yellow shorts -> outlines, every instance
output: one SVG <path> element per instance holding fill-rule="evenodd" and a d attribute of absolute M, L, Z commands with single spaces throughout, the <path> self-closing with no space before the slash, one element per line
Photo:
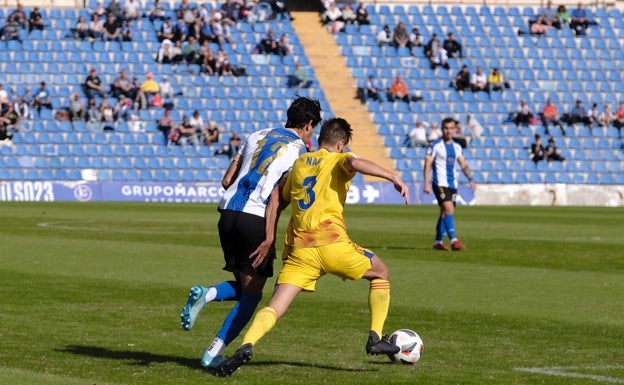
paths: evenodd
<path fill-rule="evenodd" d="M 321 276 L 329 273 L 345 279 L 358 280 L 371 268 L 371 259 L 375 254 L 369 250 L 363 248 L 352 242 L 339 242 L 316 247 L 294 248 L 286 246 L 283 255 L 283 266 L 278 276 L 277 283 L 291 284 L 301 288 L 305 291 L 314 292 L 316 282 Z"/>

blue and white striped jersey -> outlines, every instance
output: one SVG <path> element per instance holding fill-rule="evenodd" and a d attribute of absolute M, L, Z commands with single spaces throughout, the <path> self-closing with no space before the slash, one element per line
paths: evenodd
<path fill-rule="evenodd" d="M 442 187 L 457 189 L 459 184 L 458 177 L 458 173 L 456 167 L 457 160 L 461 157 L 463 157 L 462 148 L 457 142 L 446 143 L 441 137 L 430 144 L 426 151 L 426 155 L 433 157 L 432 172 L 432 184 Z"/>
<path fill-rule="evenodd" d="M 271 192 L 283 174 L 289 170 L 296 159 L 307 151 L 305 144 L 293 131 L 283 128 L 258 130 L 250 135 L 244 145 L 240 148 L 238 153 L 242 158 L 242 163 L 237 177 L 233 184 L 226 190 L 219 204 L 219 209 L 224 209 L 243 212 L 264 217 L 267 203 Z"/>

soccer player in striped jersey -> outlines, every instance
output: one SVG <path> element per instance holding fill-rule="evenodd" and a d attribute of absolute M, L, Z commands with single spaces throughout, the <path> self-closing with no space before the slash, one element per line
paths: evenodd
<path fill-rule="evenodd" d="M 388 269 L 384 262 L 373 252 L 357 245 L 348 236 L 343 216 L 344 206 L 350 183 L 356 172 L 383 178 L 393 183 L 396 190 L 409 202 L 409 189 L 400 177 L 370 161 L 359 158 L 346 150 L 352 136 L 352 130 L 346 119 L 334 118 L 323 123 L 319 137 L 319 150 L 302 156 L 296 160 L 282 188 L 281 197 L 286 202 L 290 202 L 292 213 L 286 237 L 282 269 L 279 274 L 276 289 L 267 306 L 258 311 L 243 339 L 243 343 L 232 356 L 219 365 L 214 373 L 218 376 L 228 376 L 252 358 L 252 346 L 273 327 L 301 291 L 314 292 L 317 279 L 326 274 L 332 274 L 345 279 L 356 280 L 364 278 L 370 281 L 369 294 L 370 330 L 365 352 L 369 354 L 396 354 L 400 348 L 381 336 L 390 303 L 390 287 Z"/>
<path fill-rule="evenodd" d="M 234 340 L 249 321 L 262 297 L 262 290 L 267 279 L 273 275 L 273 262 L 275 258 L 275 248 L 274 244 L 275 230 L 266 233 L 266 221 L 275 222 L 278 218 L 266 217 L 269 197 L 282 176 L 291 168 L 294 161 L 301 155 L 307 152 L 306 144 L 310 141 L 316 127 L 321 120 L 319 101 L 306 98 L 298 98 L 289 106 L 285 128 L 264 129 L 251 134 L 233 159 L 222 180 L 225 192 L 218 206 L 220 217 L 218 224 L 219 235 L 225 261 L 224 270 L 233 272 L 234 280 L 227 280 L 213 286 L 196 285 L 190 291 L 188 299 L 181 313 L 181 326 L 190 331 L 202 309 L 211 301 L 237 301 L 227 316 L 212 343 L 205 351 L 200 364 L 206 368 L 213 368 L 223 361 L 222 352 L 229 343 Z M 255 259 L 263 262 L 254 264 Z"/>
<path fill-rule="evenodd" d="M 442 137 L 432 142 L 427 149 L 424 164 L 424 192 L 430 194 L 432 190 L 440 207 L 440 214 L 436 227 L 436 236 L 433 248 L 437 250 L 447 251 L 450 249 L 442 242 L 447 234 L 451 242 L 451 250 L 458 251 L 465 247 L 456 237 L 454 214 L 456 203 L 457 191 L 459 183 L 456 162 L 460 165 L 462 171 L 469 181 L 471 187 L 476 190 L 476 184 L 473 180 L 473 174 L 463 155 L 461 146 L 453 140 L 457 127 L 458 122 L 452 118 L 448 117 L 442 120 Z"/>

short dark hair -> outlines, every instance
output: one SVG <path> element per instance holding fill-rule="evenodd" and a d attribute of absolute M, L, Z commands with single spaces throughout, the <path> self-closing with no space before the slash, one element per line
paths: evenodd
<path fill-rule="evenodd" d="M 445 125 L 451 122 L 454 122 L 452 123 L 457 124 L 457 122 L 454 118 L 450 117 L 447 117 L 443 119 L 441 123 L 441 127 L 444 128 Z"/>
<path fill-rule="evenodd" d="M 287 110 L 287 115 L 286 128 L 302 128 L 311 121 L 314 127 L 322 120 L 320 115 L 321 109 L 320 103 L 318 100 L 305 97 L 298 97 Z"/>
<path fill-rule="evenodd" d="M 326 144 L 333 145 L 337 143 L 341 140 L 343 140 L 347 143 L 351 142 L 352 136 L 352 129 L 349 123 L 345 119 L 341 118 L 332 118 L 323 122 L 321 129 L 318 139 L 319 146 Z"/>

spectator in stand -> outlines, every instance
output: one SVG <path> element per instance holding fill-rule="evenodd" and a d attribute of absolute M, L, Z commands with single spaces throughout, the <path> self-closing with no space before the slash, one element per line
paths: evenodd
<path fill-rule="evenodd" d="M 29 104 L 24 96 L 18 98 L 15 102 L 13 106 L 13 110 L 17 116 L 18 122 L 22 120 L 27 120 L 32 118 L 32 114 L 30 110 Z"/>
<path fill-rule="evenodd" d="M 84 17 L 85 16 L 79 16 L 79 17 L 73 29 L 72 30 L 73 37 L 79 39 L 84 40 L 90 38 L 90 33 L 89 24 Z"/>
<path fill-rule="evenodd" d="M 127 75 L 127 70 L 121 70 L 119 74 L 115 79 L 111 87 L 111 95 L 116 98 L 119 98 L 120 94 L 133 99 L 135 98 L 138 91 L 131 80 Z"/>
<path fill-rule="evenodd" d="M 121 25 L 120 30 L 122 41 L 133 41 L 133 31 L 130 20 L 123 20 Z"/>
<path fill-rule="evenodd" d="M 110 0 L 107 7 L 106 6 L 107 14 L 108 14 L 112 13 L 117 21 L 121 21 L 122 20 L 124 16 L 124 12 L 119 0 Z"/>
<path fill-rule="evenodd" d="M 447 52 L 449 58 L 463 58 L 462 51 L 462 46 L 455 38 L 453 33 L 449 32 L 446 39 L 444 40 L 442 45 Z"/>
<path fill-rule="evenodd" d="M 433 33 L 431 38 L 424 47 L 424 51 L 425 57 L 429 58 L 430 59 L 437 51 L 438 53 L 438 49 L 441 45 L 438 39 L 437 33 Z"/>
<path fill-rule="evenodd" d="M 232 0 L 226 0 L 221 6 L 220 10 L 223 17 L 231 20 L 235 22 L 239 21 L 240 15 L 240 5 L 238 1 Z"/>
<path fill-rule="evenodd" d="M 175 93 L 172 85 L 169 81 L 167 75 L 163 75 L 161 76 L 161 80 L 159 83 L 159 89 L 160 95 L 164 98 L 172 99 L 174 97 Z"/>
<path fill-rule="evenodd" d="M 29 28 L 29 32 L 32 32 L 33 29 L 43 30 L 44 28 L 44 23 L 42 15 L 38 7 L 35 6 L 31 12 L 29 18 L 29 23 L 28 21 Z"/>
<path fill-rule="evenodd" d="M 541 120 L 545 130 L 545 134 L 549 135 L 548 123 L 551 123 L 560 127 L 563 135 L 565 136 L 566 132 L 564 127 L 559 119 L 559 115 L 557 107 L 551 99 L 548 99 L 545 106 L 543 107 L 541 115 Z"/>
<path fill-rule="evenodd" d="M 8 91 L 4 88 L 3 84 L 0 84 L 0 115 L 5 115 L 11 108 L 11 102 L 10 100 Z"/>
<path fill-rule="evenodd" d="M 181 41 L 179 42 L 183 42 L 187 40 L 190 33 L 190 31 L 188 25 L 184 19 L 178 19 L 174 26 L 174 36 L 173 40 L 176 42 Z"/>
<path fill-rule="evenodd" d="M 161 26 L 157 34 L 159 42 L 163 42 L 164 40 L 175 41 L 175 26 L 173 22 L 171 17 L 167 16 Z"/>
<path fill-rule="evenodd" d="M 123 16 L 124 20 L 138 20 L 141 16 L 141 7 L 138 0 L 125 0 L 123 8 Z"/>
<path fill-rule="evenodd" d="M 4 142 L 5 143 L 9 142 L 13 138 L 13 134 L 9 131 L 9 126 L 11 123 L 10 119 L 7 118 L 3 116 L 0 116 L 0 143 Z"/>
<path fill-rule="evenodd" d="M 548 25 L 557 29 L 561 29 L 561 22 L 558 15 L 557 9 L 553 5 L 552 0 L 548 0 L 546 6 L 541 11 L 542 20 Z"/>
<path fill-rule="evenodd" d="M 614 115 L 609 104 L 605 104 L 603 111 L 600 113 L 599 118 L 599 125 L 603 127 L 609 127 L 613 124 L 614 120 Z"/>
<path fill-rule="evenodd" d="M 301 62 L 296 62 L 295 69 L 292 74 L 288 75 L 288 79 L 287 84 L 289 88 L 294 88 L 298 89 L 305 88 L 309 88 L 313 82 L 309 78 L 308 72 Z"/>
<path fill-rule="evenodd" d="M 87 120 L 87 127 L 92 131 L 100 131 L 102 126 L 101 124 L 102 120 L 102 114 L 99 109 L 94 98 L 89 98 L 86 118 Z"/>
<path fill-rule="evenodd" d="M 431 143 L 438 139 L 442 137 L 442 132 L 441 132 L 437 123 L 432 123 L 430 127 L 430 131 L 427 135 L 427 140 Z"/>
<path fill-rule="evenodd" d="M 587 111 L 583 104 L 581 100 L 576 100 L 575 106 L 571 109 L 569 114 L 565 114 L 562 120 L 570 126 L 574 125 L 576 123 L 583 123 L 587 127 L 591 126 L 591 122 L 587 114 Z"/>
<path fill-rule="evenodd" d="M 274 18 L 278 18 L 276 17 L 279 16 L 280 20 L 290 20 L 290 21 L 294 20 L 287 7 L 286 2 L 288 0 L 269 0 L 273 14 Z"/>
<path fill-rule="evenodd" d="M 471 76 L 470 71 L 467 65 L 463 65 L 459 72 L 456 75 L 452 82 L 453 85 L 457 91 L 461 93 L 463 91 L 471 88 Z"/>
<path fill-rule="evenodd" d="M 84 90 L 87 98 L 92 98 L 97 96 L 101 97 L 105 97 L 107 94 L 106 89 L 101 80 L 97 74 L 97 70 L 92 67 L 89 73 L 84 84 Z"/>
<path fill-rule="evenodd" d="M 588 11 L 584 7 L 582 2 L 578 2 L 577 8 L 572 11 L 570 15 L 571 16 L 570 23 L 570 28 L 574 31 L 576 35 L 586 35 L 586 31 L 590 25 L 595 25 L 599 24 L 594 20 L 590 20 L 590 15 Z"/>
<path fill-rule="evenodd" d="M 411 32 L 409 36 L 410 45 L 411 53 L 413 56 L 413 51 L 415 47 L 422 47 L 423 43 L 422 42 L 422 35 L 420 35 L 418 27 L 414 27 Z"/>
<path fill-rule="evenodd" d="M 209 75 L 213 75 L 217 74 L 217 59 L 212 49 L 208 49 L 203 59 L 200 70 L 200 73 L 205 73 Z"/>
<path fill-rule="evenodd" d="M 620 104 L 619 108 L 615 111 L 614 115 L 613 126 L 618 129 L 619 136 L 622 137 L 622 133 L 621 130 L 623 126 L 624 128 L 624 101 L 619 103 Z"/>
<path fill-rule="evenodd" d="M 430 144 L 427 138 L 427 129 L 430 123 L 419 120 L 417 120 L 413 129 L 408 133 L 407 138 L 408 146 L 413 148 L 420 147 L 426 147 Z"/>
<path fill-rule="evenodd" d="M 183 145 L 191 144 L 195 146 L 199 146 L 199 140 L 196 132 L 196 128 L 192 126 L 191 122 L 188 116 L 184 115 L 182 119 L 182 124 L 178 125 L 177 129 L 179 133 L 179 138 L 176 144 Z"/>
<path fill-rule="evenodd" d="M 520 125 L 527 126 L 531 123 L 534 118 L 534 116 L 530 108 L 525 100 L 521 100 L 513 118 L 514 123 L 518 128 Z"/>
<path fill-rule="evenodd" d="M 131 110 L 133 106 L 132 99 L 128 98 L 121 94 L 117 102 L 113 107 L 113 111 L 114 117 L 117 122 L 122 121 L 129 121 L 131 117 Z"/>
<path fill-rule="evenodd" d="M 363 99 L 364 103 L 368 98 L 372 99 L 376 101 L 381 101 L 381 97 L 380 88 L 377 80 L 374 75 L 370 74 L 366 82 L 365 87 L 363 94 Z"/>
<path fill-rule="evenodd" d="M 467 137 L 463 132 L 460 122 L 456 120 L 456 131 L 454 135 L 453 136 L 453 141 L 457 143 L 464 149 L 468 147 L 471 137 Z"/>
<path fill-rule="evenodd" d="M 393 40 L 392 45 L 396 47 L 397 49 L 405 47 L 411 49 L 409 37 L 409 33 L 406 28 L 403 22 L 399 21 L 394 29 L 392 37 Z"/>
<path fill-rule="evenodd" d="M 121 42 L 122 40 L 121 31 L 119 23 L 114 14 L 109 13 L 106 20 L 103 25 L 103 41 L 116 41 Z"/>
<path fill-rule="evenodd" d="M 548 162 L 555 161 L 564 161 L 565 159 L 561 154 L 559 150 L 555 144 L 554 138 L 550 137 L 548 141 L 548 144 L 545 149 L 545 155 L 546 159 Z"/>
<path fill-rule="evenodd" d="M 175 60 L 177 59 L 173 44 L 171 40 L 166 39 L 162 41 L 157 54 L 156 61 L 160 63 L 166 64 L 178 62 Z M 181 51 L 180 54 L 181 57 Z"/>
<path fill-rule="evenodd" d="M 220 128 L 215 121 L 210 121 L 202 133 L 202 141 L 204 145 L 208 145 L 219 142 L 220 133 L 222 130 L 221 126 Z"/>
<path fill-rule="evenodd" d="M 11 12 L 7 18 L 7 22 L 12 21 L 10 22 L 15 22 L 20 25 L 18 26 L 24 30 L 27 26 L 27 20 L 25 12 L 22 4 L 18 2 L 17 5 L 16 9 L 12 12 Z"/>
<path fill-rule="evenodd" d="M 149 19 L 152 23 L 156 20 L 165 20 L 166 13 L 166 9 L 160 1 L 161 0 L 154 0 L 152 7 L 152 8 L 147 11 L 146 14 Z"/>
<path fill-rule="evenodd" d="M 370 25 L 370 16 L 365 6 L 362 2 L 359 2 L 358 5 L 356 12 L 356 23 L 359 25 Z"/>
<path fill-rule="evenodd" d="M 89 35 L 92 41 L 93 40 L 102 40 L 104 35 L 104 32 L 103 23 L 98 14 L 93 14 L 89 23 Z"/>
<path fill-rule="evenodd" d="M 391 45 L 393 40 L 392 39 L 392 33 L 391 35 L 389 24 L 388 26 L 387 24 L 383 26 L 382 30 L 380 30 L 376 36 L 376 39 L 377 43 L 380 47 L 387 46 Z"/>
<path fill-rule="evenodd" d="M 429 58 L 430 64 L 430 68 L 433 70 L 439 66 L 445 69 L 450 69 L 450 66 L 448 62 L 448 54 L 446 50 L 443 46 L 437 46 L 437 51 L 432 54 Z"/>
<path fill-rule="evenodd" d="M 356 14 L 354 10 L 351 5 L 352 4 L 346 3 L 345 3 L 342 9 L 342 18 L 345 24 L 352 24 L 356 23 Z"/>
<path fill-rule="evenodd" d="M 159 93 L 159 86 L 157 82 L 153 79 L 153 75 L 150 71 L 146 75 L 146 80 L 141 83 L 140 87 L 135 100 L 138 104 L 138 109 L 147 109 L 151 103 L 151 98 Z"/>
<path fill-rule="evenodd" d="M 529 30 L 530 34 L 533 35 L 539 36 L 543 35 L 549 30 L 553 28 L 548 22 L 542 15 L 538 15 L 537 19 L 535 21 L 531 22 L 530 21 Z"/>
<path fill-rule="evenodd" d="M 73 93 L 70 97 L 69 109 L 70 119 L 73 121 L 85 121 L 87 117 L 87 106 L 83 103 L 82 99 L 78 93 Z"/>
<path fill-rule="evenodd" d="M 217 72 L 219 76 L 228 75 L 233 75 L 235 70 L 234 66 L 229 62 L 229 55 L 225 51 L 220 49 L 217 53 Z"/>
<path fill-rule="evenodd" d="M 172 113 L 171 109 L 165 109 L 164 114 L 158 121 L 157 126 L 159 130 L 163 133 L 164 137 L 165 143 L 167 143 L 169 139 L 168 139 L 171 133 L 176 125 L 171 115 Z"/>
<path fill-rule="evenodd" d="M 115 129 L 115 120 L 116 122 L 113 105 L 111 106 L 108 98 L 103 98 L 99 110 L 101 115 L 102 129 L 105 131 L 111 131 Z"/>
<path fill-rule="evenodd" d="M 559 20 L 563 27 L 564 23 L 566 25 L 570 23 L 570 16 L 565 5 L 561 4 L 562 5 L 559 5 L 557 9 L 557 14 Z"/>
<path fill-rule="evenodd" d="M 322 24 L 326 26 L 330 26 L 337 25 L 336 30 L 342 30 L 344 26 L 344 21 L 342 17 L 342 11 L 335 2 L 332 2 L 326 10 L 322 13 L 321 18 Z"/>
<path fill-rule="evenodd" d="M 590 124 L 589 127 L 592 128 L 595 126 L 600 126 L 600 117 L 601 113 L 598 108 L 598 104 L 597 103 L 593 103 L 591 108 L 587 111 L 587 116 L 589 120 Z"/>
<path fill-rule="evenodd" d="M 403 80 L 402 76 L 397 74 L 388 92 L 387 100 L 392 102 L 398 99 L 408 103 L 410 102 L 410 97 L 408 88 L 406 82 Z"/>
<path fill-rule="evenodd" d="M 488 78 L 488 83 L 491 91 L 498 91 L 502 92 L 506 86 L 504 80 L 502 73 L 500 73 L 498 68 L 494 68 L 490 74 Z"/>
<path fill-rule="evenodd" d="M 472 91 L 475 92 L 483 91 L 489 94 L 489 90 L 488 77 L 484 72 L 482 67 L 478 66 L 475 73 L 471 77 L 471 83 Z"/>
<path fill-rule="evenodd" d="M 40 88 L 34 93 L 34 97 L 31 103 L 31 105 L 40 113 L 42 106 L 43 108 L 52 109 L 52 105 L 50 93 L 47 88 L 46 82 L 40 82 Z"/>
<path fill-rule="evenodd" d="M 19 32 L 20 30 L 20 26 L 18 22 L 14 19 L 8 19 L 4 27 L 0 28 L 1 34 L 1 39 L 6 41 L 10 40 L 14 40 L 21 41 Z"/>
<path fill-rule="evenodd" d="M 108 13 L 101 0 L 98 0 L 96 4 L 95 8 L 92 9 L 90 13 L 93 15 L 98 15 L 100 18 L 105 16 Z"/>
<path fill-rule="evenodd" d="M 221 149 L 215 151 L 214 155 L 226 155 L 231 158 L 236 155 L 241 145 L 243 145 L 243 141 L 237 132 L 233 132 L 231 137 L 229 140 L 228 144 Z"/>
<path fill-rule="evenodd" d="M 182 43 L 182 55 L 187 65 L 193 64 L 197 64 L 197 59 L 199 55 L 199 43 L 196 41 L 194 36 L 189 36 L 187 41 Z"/>
<path fill-rule="evenodd" d="M 543 145 L 541 141 L 541 137 L 539 134 L 535 134 L 534 138 L 535 138 L 533 143 L 531 145 L 530 153 L 529 155 L 531 160 L 537 165 L 538 162 L 544 160 L 545 156 L 545 150 Z"/>
<path fill-rule="evenodd" d="M 269 28 L 265 37 L 256 45 L 255 50 L 256 53 L 265 54 L 278 54 L 278 42 L 275 36 L 275 32 L 270 28 Z"/>
<path fill-rule="evenodd" d="M 199 137 L 205 129 L 205 127 L 203 119 L 198 110 L 194 110 L 193 114 L 190 119 L 189 122 L 191 126 L 195 131 L 195 136 Z"/>

